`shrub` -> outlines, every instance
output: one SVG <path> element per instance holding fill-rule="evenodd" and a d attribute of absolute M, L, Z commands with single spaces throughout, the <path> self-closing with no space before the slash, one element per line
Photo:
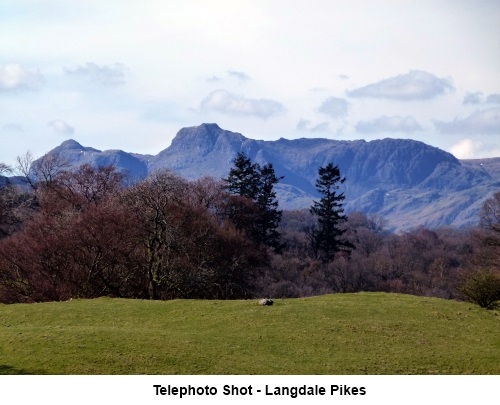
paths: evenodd
<path fill-rule="evenodd" d="M 491 271 L 485 270 L 479 270 L 468 274 L 465 276 L 463 281 L 459 287 L 459 290 L 464 297 L 469 301 L 479 305 L 481 308 L 492 309 L 497 308 L 500 300 L 500 277 Z"/>

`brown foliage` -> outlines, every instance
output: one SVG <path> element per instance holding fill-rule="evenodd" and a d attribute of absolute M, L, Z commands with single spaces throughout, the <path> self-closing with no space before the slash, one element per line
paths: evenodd
<path fill-rule="evenodd" d="M 399 235 L 385 231 L 383 219 L 350 212 L 345 235 L 357 248 L 349 255 L 337 254 L 329 264 L 316 259 L 311 230 L 316 221 L 307 210 L 283 212 L 280 231 L 285 248 L 280 255 L 254 242 L 249 234 L 259 212 L 254 203 L 245 197 L 228 195 L 221 182 L 210 178 L 189 182 L 167 171 L 158 172 L 129 187 L 123 186 L 123 176 L 112 167 L 94 168 L 85 164 L 73 172 L 57 170 L 47 162 L 43 185 L 39 185 L 30 193 L 15 188 L 3 188 L 0 194 L 0 302 L 28 302 L 102 296 L 161 299 L 186 298 L 226 299 L 258 296 L 275 297 L 300 297 L 335 292 L 384 291 L 452 298 L 459 297 L 457 288 L 463 276 L 478 268 L 496 271 L 499 261 L 497 193 L 485 205 L 482 212 L 481 228 L 473 232 L 453 229 L 428 230 L 422 227 Z"/>
<path fill-rule="evenodd" d="M 250 277 L 252 270 L 259 262 L 255 256 L 255 248 L 233 224 L 225 220 L 222 215 L 225 202 L 230 198 L 218 190 L 216 184 L 208 181 L 197 182 L 192 186 L 182 179 L 169 172 L 159 172 L 125 192 L 124 200 L 134 205 L 135 221 L 142 236 L 142 251 L 140 260 L 149 283 L 149 298 L 154 299 L 185 298 L 233 298 L 247 296 L 250 292 Z"/>
<path fill-rule="evenodd" d="M 62 182 L 57 182 L 44 189 L 40 198 L 41 206 L 37 215 L 25 222 L 22 229 L 0 243 L 0 252 L 1 290 L 4 301 L 28 301 L 63 300 L 72 297 L 95 297 L 103 295 L 130 296 L 134 286 L 136 267 L 134 258 L 135 244 L 135 229 L 128 220 L 130 214 L 112 198 L 112 193 L 98 200 L 86 198 L 84 194 L 70 189 Z M 77 179 L 86 168 L 82 167 L 78 172 L 65 174 L 68 185 L 73 177 Z M 95 183 L 100 182 L 100 175 L 105 170 L 98 169 L 93 172 Z M 71 198 L 63 198 L 61 190 L 66 192 L 71 191 Z M 88 204 L 93 204 L 90 210 Z"/>

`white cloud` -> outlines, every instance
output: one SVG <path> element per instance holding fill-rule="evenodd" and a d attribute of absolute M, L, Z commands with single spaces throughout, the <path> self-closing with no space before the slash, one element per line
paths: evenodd
<path fill-rule="evenodd" d="M 252 80 L 250 76 L 244 72 L 243 71 L 229 70 L 228 70 L 225 77 L 222 77 L 214 75 L 206 79 L 207 82 L 212 83 L 220 82 L 225 80 L 229 78 L 230 79 L 235 79 L 239 81 L 241 83 L 245 82 L 250 81 Z"/>
<path fill-rule="evenodd" d="M 328 115 L 333 118 L 339 118 L 344 117 L 348 114 L 349 103 L 345 99 L 334 97 L 330 97 L 323 102 L 318 109 L 318 112 Z"/>
<path fill-rule="evenodd" d="M 8 123 L 4 125 L 3 124 L 2 130 L 7 133 L 19 133 L 23 132 L 23 128 L 21 124 L 15 123 Z"/>
<path fill-rule="evenodd" d="M 486 100 L 486 103 L 496 104 L 500 104 L 500 94 L 492 94 L 488 96 Z"/>
<path fill-rule="evenodd" d="M 463 139 L 456 144 L 452 146 L 449 150 L 456 158 L 461 159 L 468 159 L 473 158 L 475 154 L 477 149 L 477 145 L 473 141 L 469 139 Z"/>
<path fill-rule="evenodd" d="M 19 76 L 7 86 L 5 66 L 0 68 L 0 131 L 3 124 L 19 122 L 25 127 L 22 136 L 3 136 L 0 152 L 0 161 L 6 161 L 28 149 L 40 155 L 59 143 L 61 136 L 46 125 L 51 119 L 62 118 L 73 124 L 85 143 L 100 148 L 111 147 L 153 154 L 164 148 L 180 128 L 204 121 L 216 121 L 225 128 L 259 139 L 275 139 L 292 134 L 301 118 L 310 119 L 309 130 L 328 121 L 331 133 L 348 140 L 361 136 L 355 130 L 356 123 L 386 115 L 415 117 L 427 131 L 413 133 L 421 140 L 445 149 L 460 138 L 479 139 L 468 135 L 441 136 L 430 120 L 452 121 L 455 116 L 462 119 L 477 109 L 499 107 L 493 96 L 487 104 L 488 95 L 498 92 L 498 57 L 494 50 L 500 49 L 499 22 L 500 1 L 468 2 L 412 2 L 412 6 L 390 0 L 356 2 L 318 0 L 307 4 L 297 0 L 285 3 L 260 0 L 231 2 L 226 0 L 151 1 L 147 2 L 119 1 L 7 0 L 9 7 L 0 7 L 0 66 L 15 61 L 35 79 L 30 82 Z M 347 118 L 335 119 L 316 110 L 328 96 L 343 97 L 350 103 Z M 236 94 L 229 105 L 219 106 L 226 114 L 200 109 L 200 102 L 218 88 Z M 286 107 L 286 111 L 267 120 L 257 118 L 254 100 L 261 98 L 276 100 Z M 481 104 L 462 104 L 466 90 L 483 92 Z M 427 72 L 431 85 L 415 83 L 418 75 L 407 72 L 416 68 Z M 365 96 L 356 99 L 356 89 L 381 83 Z M 228 71 L 250 75 L 252 81 L 243 81 Z M 457 92 L 441 94 L 443 80 L 446 91 L 454 84 Z M 427 101 L 405 102 L 394 100 L 423 100 L 437 93 L 441 95 Z M 304 130 L 301 136 L 317 136 Z M 35 92 L 21 91 L 32 88 L 43 90 Z M 163 103 L 156 108 L 148 103 Z M 354 91 L 352 99 L 345 90 Z"/>
<path fill-rule="evenodd" d="M 400 116 L 382 116 L 370 121 L 359 121 L 355 127 L 357 132 L 364 133 L 391 132 L 395 132 L 412 133 L 423 129 L 413 117 L 409 116 L 402 117 Z"/>
<path fill-rule="evenodd" d="M 230 77 L 233 77 L 237 79 L 242 82 L 248 81 L 251 80 L 251 77 L 245 73 L 240 71 L 229 70 L 228 72 L 227 72 Z"/>
<path fill-rule="evenodd" d="M 125 84 L 125 74 L 127 69 L 123 64 L 117 63 L 110 65 L 106 65 L 100 66 L 90 61 L 89 63 L 70 68 L 65 68 L 65 72 L 67 75 L 84 77 L 97 84 L 105 86 L 115 86 Z"/>
<path fill-rule="evenodd" d="M 220 89 L 212 92 L 201 102 L 200 107 L 204 110 L 212 110 L 231 115 L 241 115 L 256 116 L 265 119 L 284 111 L 284 108 L 282 104 L 276 101 L 268 99 L 247 99 L 242 96 L 230 93 L 228 91 Z"/>
<path fill-rule="evenodd" d="M 64 135 L 71 135 L 75 132 L 73 127 L 72 127 L 64 121 L 62 120 L 54 120 L 50 122 L 49 121 L 48 126 L 55 132 Z"/>
<path fill-rule="evenodd" d="M 300 119 L 296 126 L 297 131 L 298 130 L 306 130 L 310 127 L 311 123 L 311 121 L 303 119 Z"/>
<path fill-rule="evenodd" d="M 477 105 L 482 104 L 500 104 L 500 94 L 492 94 L 488 95 L 485 99 L 483 92 L 476 92 L 472 93 L 468 92 L 464 97 L 463 104 L 473 104 Z"/>
<path fill-rule="evenodd" d="M 473 159 L 491 157 L 496 157 L 500 155 L 500 146 L 485 143 L 467 138 L 462 139 L 455 144 L 449 148 L 449 152 L 453 154 L 456 158 L 461 159 Z"/>
<path fill-rule="evenodd" d="M 479 134 L 500 135 L 500 107 L 496 107 L 485 110 L 475 112 L 465 118 L 457 118 L 450 122 L 434 121 L 435 125 L 442 134 L 464 134 L 468 135 Z"/>
<path fill-rule="evenodd" d="M 39 88 L 43 81 L 43 77 L 38 68 L 33 67 L 33 68 L 24 67 L 19 64 L 12 63 L 0 66 L 0 92 L 5 91 L 28 90 L 35 90 Z"/>
<path fill-rule="evenodd" d="M 307 131 L 315 133 L 321 132 L 325 132 L 329 131 L 329 123 L 327 122 L 322 122 L 317 124 L 313 126 L 310 120 L 300 119 L 296 126 L 296 129 L 302 131 Z"/>
<path fill-rule="evenodd" d="M 437 96 L 453 89 L 450 79 L 440 78 L 428 72 L 417 70 L 412 70 L 408 73 L 390 78 L 346 92 L 351 97 L 356 97 L 381 98 L 399 100 L 403 101 L 432 99 Z"/>
<path fill-rule="evenodd" d="M 468 92 L 464 97 L 463 102 L 463 104 L 482 104 L 483 94 L 482 92 L 476 92 L 472 93 Z"/>

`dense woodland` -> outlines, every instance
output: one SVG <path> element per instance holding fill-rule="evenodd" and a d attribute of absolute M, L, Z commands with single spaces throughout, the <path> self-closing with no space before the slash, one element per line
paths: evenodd
<path fill-rule="evenodd" d="M 357 212 L 344 213 L 342 207 L 343 195 L 338 192 L 338 184 L 346 180 L 330 165 L 330 184 L 319 169 L 317 187 L 322 197 L 309 210 L 280 211 L 273 187 L 281 178 L 275 175 L 271 163 L 260 167 L 241 154 L 234 159 L 234 166 L 226 179 L 203 178 L 195 181 L 187 181 L 168 171 L 159 171 L 131 185 L 124 175 L 111 166 L 95 168 L 85 164 L 73 171 L 52 155 L 34 162 L 29 155 L 18 159 L 19 169 L 26 179 L 25 184 L 0 188 L 0 303 L 53 301 L 104 296 L 149 299 L 201 298 L 214 299 L 301 297 L 335 292 L 378 291 L 404 293 L 452 299 L 468 299 L 490 308 L 500 297 L 500 191 L 485 201 L 477 227 L 468 229 L 418 229 L 398 234 L 387 232 L 384 219 Z M 9 167 L 0 164 L 0 171 L 7 172 Z"/>

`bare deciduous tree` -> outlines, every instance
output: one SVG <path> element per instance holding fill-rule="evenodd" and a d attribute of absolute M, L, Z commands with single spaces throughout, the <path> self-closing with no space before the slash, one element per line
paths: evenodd
<path fill-rule="evenodd" d="M 500 191 L 495 193 L 489 198 L 484 202 L 480 215 L 480 223 L 482 227 L 490 231 L 500 234 Z"/>
<path fill-rule="evenodd" d="M 55 181 L 57 177 L 66 171 L 71 167 L 64 157 L 58 154 L 45 154 L 41 159 L 36 160 L 29 149 L 25 154 L 17 157 L 17 164 L 16 169 L 25 179 L 28 185 L 35 190 L 41 185 L 50 185 Z"/>
<path fill-rule="evenodd" d="M 144 257 L 149 288 L 149 299 L 160 299 L 160 294 L 159 288 L 167 279 L 171 251 L 176 248 L 176 244 L 178 229 L 175 225 L 174 217 L 178 211 L 184 204 L 187 187 L 187 183 L 179 177 L 168 171 L 160 171 L 154 173 L 144 180 L 132 186 L 125 194 L 126 204 L 131 205 L 137 217 L 136 221 L 142 232 L 143 236 Z"/>

